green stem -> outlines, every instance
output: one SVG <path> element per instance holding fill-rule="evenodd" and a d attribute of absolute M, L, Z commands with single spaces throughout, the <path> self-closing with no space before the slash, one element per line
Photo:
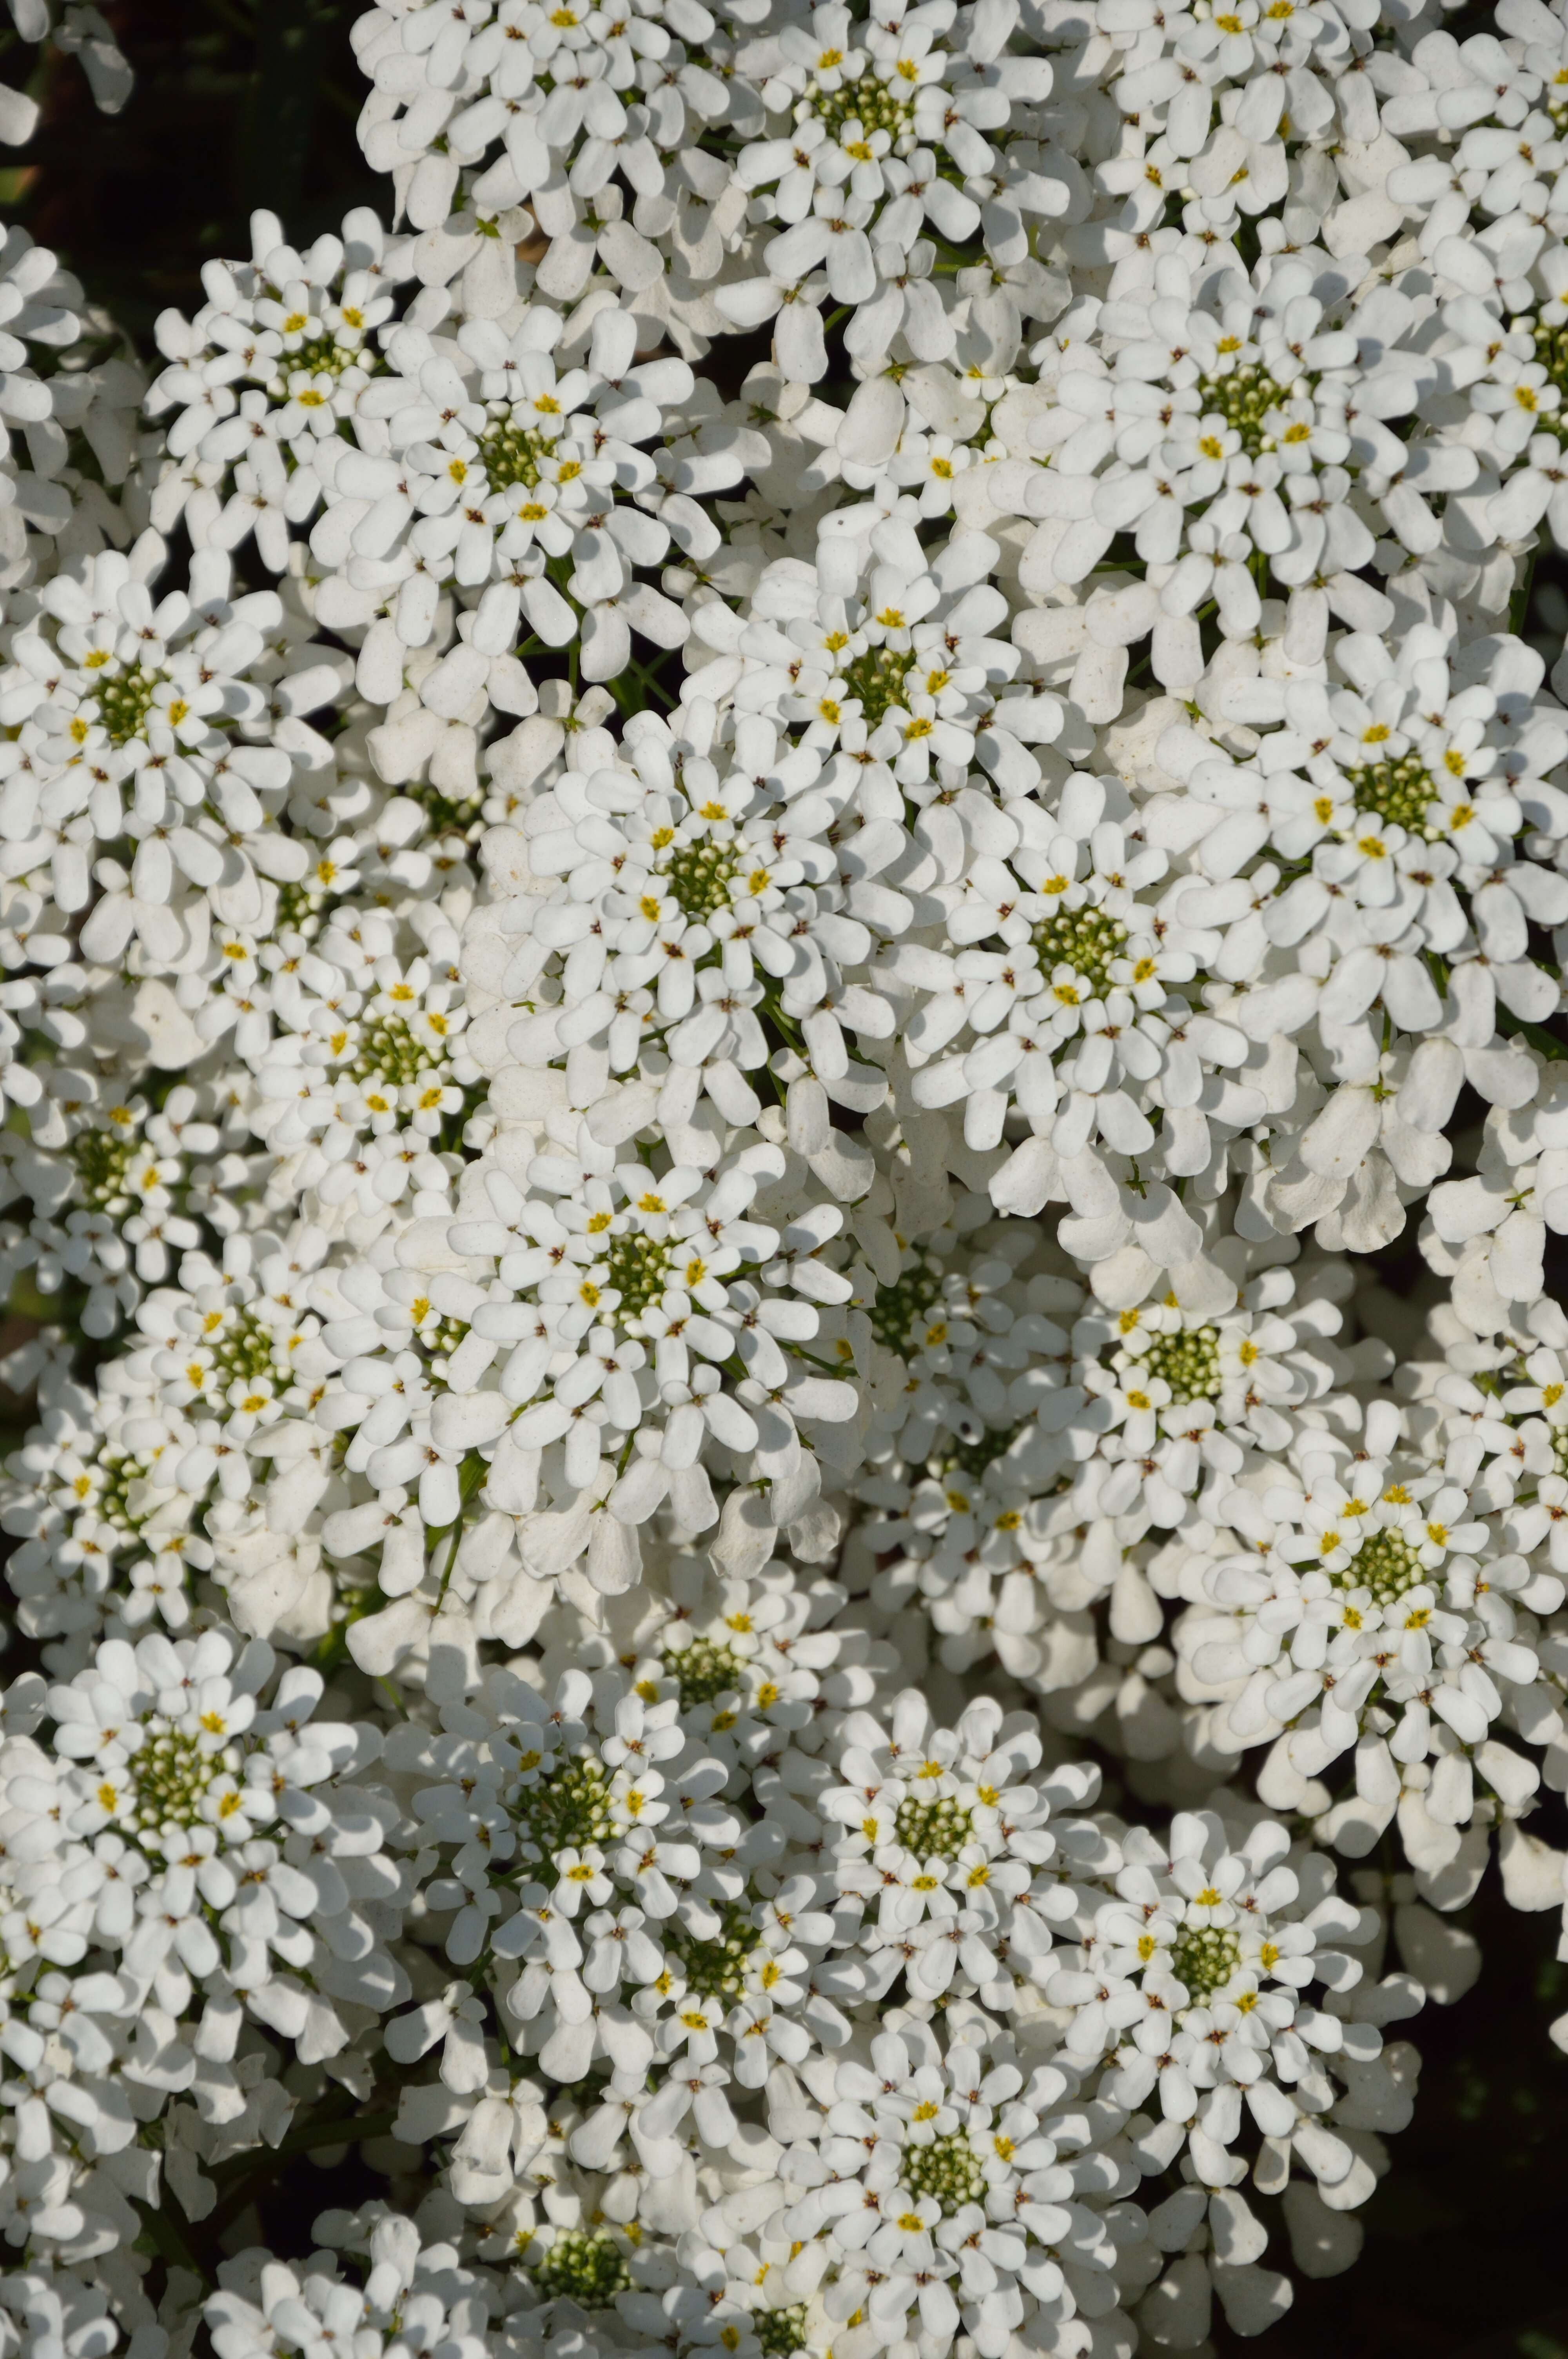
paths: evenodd
<path fill-rule="evenodd" d="M 134 2208 L 144 2223 L 145 2232 L 167 2265 L 182 2268 L 211 2288 L 215 2279 L 198 2258 L 189 2241 L 189 2223 L 168 2186 L 166 2178 L 157 2204 L 146 2204 L 134 2201 Z"/>
<path fill-rule="evenodd" d="M 1496 1012 L 1497 1028 L 1507 1037 L 1522 1038 L 1549 1061 L 1568 1060 L 1568 1045 L 1547 1028 L 1545 1025 L 1519 1018 L 1498 1004 Z"/>
<path fill-rule="evenodd" d="M 460 1473 L 460 1497 L 458 1513 L 449 1525 L 431 1534 L 432 1562 L 436 1545 L 442 1537 L 449 1536 L 449 1544 L 435 1609 L 439 1614 L 450 1582 L 467 1516 L 468 1507 L 488 1475 L 489 1463 L 478 1451 L 471 1451 L 464 1459 Z"/>

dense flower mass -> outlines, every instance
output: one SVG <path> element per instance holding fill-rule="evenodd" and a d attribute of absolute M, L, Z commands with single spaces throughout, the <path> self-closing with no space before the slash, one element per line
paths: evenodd
<path fill-rule="evenodd" d="M 0 1239 L 11 1326 L 0 1375 L 28 1421 L 0 1483 L 15 1646 L 0 1702 L 0 2343 L 55 2359 L 294 2354 L 1098 2359 L 1260 2332 L 1309 2277 L 1346 2269 L 1420 2071 L 1397 2027 L 1477 1970 L 1459 1910 L 1493 1866 L 1510 1906 L 1562 1908 L 1568 1672 L 1568 612 L 1550 571 L 1568 545 L 1568 13 L 1513 0 L 1478 34 L 1421 5 L 1162 9 L 1134 0 L 672 0 L 610 12 L 520 0 L 376 0 L 357 24 L 363 152 L 388 191 L 305 246 L 266 211 L 140 360 L 22 232 L 0 248 Z M 95 12 L 70 7 L 58 38 L 121 96 Z"/>

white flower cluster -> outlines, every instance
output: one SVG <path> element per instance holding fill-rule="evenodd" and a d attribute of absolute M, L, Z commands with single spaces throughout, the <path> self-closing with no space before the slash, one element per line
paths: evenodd
<path fill-rule="evenodd" d="M 6 2057 L 16 2078 L 3 2190 L 7 2237 L 30 2254 L 68 2260 L 112 2255 L 140 2232 L 135 2204 L 158 2201 L 155 2123 L 167 2183 L 198 2216 L 218 2199 L 207 2165 L 243 2150 L 250 2135 L 280 2135 L 290 2102 L 265 2062 L 283 2062 L 264 2025 L 306 2063 L 340 2052 L 351 2038 L 336 2002 L 355 2017 L 396 2004 L 407 1986 L 372 1919 L 399 1887 L 376 1798 L 348 1781 L 381 1751 L 375 1730 L 310 1719 L 323 1681 L 303 1665 L 282 1670 L 264 1641 L 243 1650 L 214 1628 L 178 1646 L 162 1637 L 105 1643 L 73 1681 L 12 1690 L 0 1777 L 4 1786 Z"/>
<path fill-rule="evenodd" d="M 0 2344 L 77 2359 L 437 2352 L 582 2359 L 1113 2359 L 1263 2330 L 1309 2277 L 1347 2268 L 1419 2071 L 1393 2027 L 1476 1973 L 1460 1911 L 1493 1869 L 1517 1908 L 1568 1908 L 1557 1813 L 1568 1784 L 1568 611 L 1536 560 L 1568 548 L 1568 11 L 1517 0 L 1461 38 L 1426 5 L 1155 5 L 1152 0 L 676 0 L 629 9 L 380 0 L 359 21 L 365 153 L 390 192 L 304 248 L 258 212 L 249 256 L 207 264 L 196 316 L 162 315 L 151 386 L 49 255 L 14 233 L 0 258 L 0 1246 L 26 1428 L 0 1484 L 15 1632 L 0 1734 Z"/>

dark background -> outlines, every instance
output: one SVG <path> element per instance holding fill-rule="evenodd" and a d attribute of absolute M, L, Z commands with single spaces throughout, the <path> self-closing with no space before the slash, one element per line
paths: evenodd
<path fill-rule="evenodd" d="M 338 226 L 350 205 L 381 202 L 385 183 L 365 165 L 353 131 L 365 87 L 348 38 L 362 0 L 110 0 L 104 9 L 136 74 L 136 87 L 121 114 L 97 114 L 76 60 L 27 49 L 8 29 L 0 48 L 0 79 L 27 87 L 44 106 L 44 120 L 17 166 L 0 165 L 0 207 L 58 253 L 146 351 L 157 313 L 172 303 L 189 313 L 200 302 L 200 266 L 211 257 L 250 255 L 249 212 L 262 205 L 279 214 L 297 245 Z"/>
<path fill-rule="evenodd" d="M 261 204 L 278 213 L 293 244 L 336 227 L 350 204 L 384 202 L 384 183 L 364 165 L 353 131 L 363 89 L 348 35 L 364 0 L 110 0 L 105 9 L 135 71 L 136 89 L 118 118 L 97 114 L 76 61 L 0 38 L 0 79 L 27 86 L 45 107 L 39 132 L 16 161 L 0 150 L 0 212 L 50 245 L 150 356 L 153 321 L 166 305 L 194 310 L 205 259 L 249 254 L 248 213 Z M 1368 2235 L 1362 2259 L 1347 2276 L 1317 2284 L 1298 2280 L 1295 2308 L 1257 2347 L 1273 2359 L 1568 2359 L 1568 2060 L 1548 2039 L 1549 2020 L 1568 2008 L 1568 1967 L 1557 1963 L 1558 1917 L 1512 1913 L 1490 1880 L 1464 1918 L 1484 1948 L 1482 1979 L 1465 2000 L 1400 2027 L 1422 2051 L 1423 2070 L 1415 2123 L 1392 2143 L 1393 2170 L 1360 2216 Z M 1516 623 L 1552 663 L 1568 629 L 1568 563 L 1545 551 Z M 290 2194 L 267 2214 L 277 2249 L 308 2250 L 310 2219 L 341 2192 L 303 2157 L 289 2170 Z M 1404 1295 L 1426 1277 L 1409 1232 L 1386 1256 L 1385 1283 Z M 1469 7 L 1453 25 L 1457 34 L 1492 28 L 1491 9 Z M 1538 1822 L 1550 1840 L 1564 1841 L 1562 1804 L 1553 1799 Z M 0 1448 L 21 1439 L 18 1403 L 0 1424 Z M 1216 2347 L 1238 2354 L 1245 2347 L 1218 2324 Z"/>

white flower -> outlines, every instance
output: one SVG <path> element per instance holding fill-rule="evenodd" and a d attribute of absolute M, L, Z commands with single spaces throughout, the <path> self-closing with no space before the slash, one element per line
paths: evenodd
<path fill-rule="evenodd" d="M 1346 2179 L 1348 2152 L 1315 2118 L 1334 2101 L 1329 2060 L 1346 2056 L 1361 2070 L 1376 2065 L 1382 2041 L 1373 2024 L 1333 2005 L 1361 1980 L 1360 1962 L 1319 1942 L 1334 1936 L 1354 1947 L 1369 1939 L 1373 1928 L 1362 1912 L 1334 1896 L 1332 1874 L 1321 1854 L 1293 1854 L 1286 1830 L 1265 1819 L 1233 1850 L 1212 1813 L 1178 1812 L 1166 1851 L 1135 1843 L 1116 1879 L 1117 1897 L 1098 1908 L 1077 1959 L 1047 1984 L 1054 2003 L 1076 2009 L 1065 2043 L 1069 2055 L 1087 2060 L 1107 2056 L 1106 2091 L 1118 2104 L 1138 2104 L 1158 2092 L 1172 2155 L 1184 2139 L 1199 2185 L 1218 2188 L 1234 2183 L 1227 2149 L 1249 2125 L 1253 2135 L 1291 2146 L 1300 2162 L 1329 2187 Z M 1330 2004 L 1314 2006 L 1303 1995 L 1314 1981 L 1324 1984 Z"/>

